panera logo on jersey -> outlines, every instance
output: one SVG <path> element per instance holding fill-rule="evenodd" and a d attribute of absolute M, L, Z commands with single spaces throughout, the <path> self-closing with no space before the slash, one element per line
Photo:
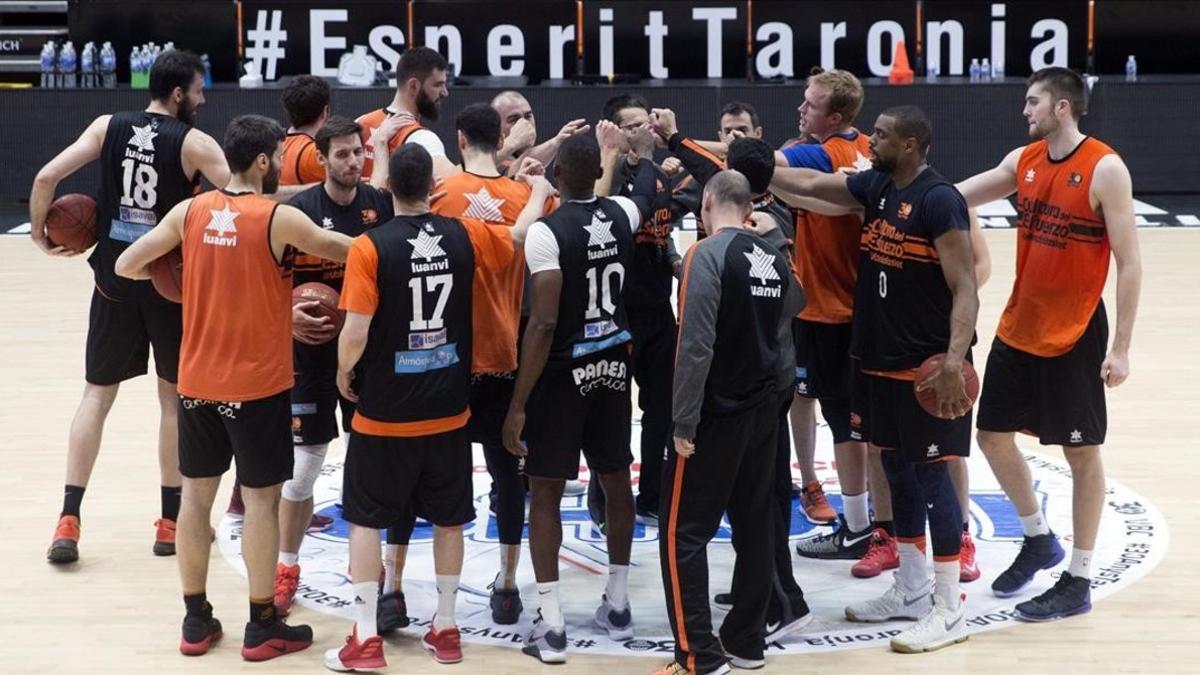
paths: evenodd
<path fill-rule="evenodd" d="M 581 395 L 593 389 L 602 386 L 618 391 L 624 391 L 628 388 L 627 364 L 620 360 L 602 360 L 571 369 L 575 385 L 579 386 Z"/>

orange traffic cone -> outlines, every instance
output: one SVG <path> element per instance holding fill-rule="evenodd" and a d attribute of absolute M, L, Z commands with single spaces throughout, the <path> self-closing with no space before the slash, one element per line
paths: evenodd
<path fill-rule="evenodd" d="M 889 84 L 911 84 L 914 79 L 914 72 L 910 67 L 905 47 L 904 41 L 897 41 L 892 67 L 888 78 Z"/>

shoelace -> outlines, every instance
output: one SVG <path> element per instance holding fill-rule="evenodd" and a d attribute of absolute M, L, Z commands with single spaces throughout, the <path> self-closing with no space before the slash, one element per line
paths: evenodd
<path fill-rule="evenodd" d="M 805 489 L 804 493 L 812 506 L 828 506 L 828 500 L 819 484 L 815 489 L 809 490 Z"/>
<path fill-rule="evenodd" d="M 871 539 L 867 551 L 863 557 L 863 560 L 869 560 L 874 561 L 875 558 L 885 555 L 887 547 L 885 538 L 876 533 Z"/>

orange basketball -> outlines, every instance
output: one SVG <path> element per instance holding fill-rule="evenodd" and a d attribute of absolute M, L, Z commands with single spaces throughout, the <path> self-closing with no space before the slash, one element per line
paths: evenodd
<path fill-rule="evenodd" d="M 48 210 L 45 224 L 47 236 L 54 245 L 61 246 L 83 253 L 97 243 L 95 216 L 96 204 L 94 199 L 86 194 L 72 193 L 56 198 Z"/>
<path fill-rule="evenodd" d="M 318 341 L 311 341 L 294 334 L 295 338 L 302 343 L 315 345 L 324 344 L 335 338 L 342 328 L 345 317 L 344 312 L 338 308 L 340 296 L 331 286 L 318 282 L 308 282 L 294 288 L 292 296 L 293 306 L 306 302 L 317 301 L 318 306 L 304 310 L 315 318 L 328 317 L 335 329 L 328 338 Z"/>
<path fill-rule="evenodd" d="M 154 288 L 164 299 L 177 303 L 182 302 L 182 267 L 183 261 L 181 248 L 177 247 L 166 254 L 156 259 L 149 264 L 148 268 Z"/>
<path fill-rule="evenodd" d="M 938 354 L 928 358 L 918 369 L 914 383 L 914 388 L 917 399 L 922 408 L 932 416 L 938 417 L 938 408 L 936 394 L 932 388 L 921 390 L 915 389 L 918 384 L 939 371 L 946 354 Z M 978 376 L 970 361 L 963 361 L 963 373 L 966 392 L 973 406 L 978 397 L 980 388 Z"/>

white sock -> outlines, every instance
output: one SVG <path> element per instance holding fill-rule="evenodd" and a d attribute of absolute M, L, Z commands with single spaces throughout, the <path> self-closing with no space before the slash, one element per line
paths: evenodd
<path fill-rule="evenodd" d="M 1068 571 L 1072 576 L 1086 579 L 1090 579 L 1090 569 L 1093 556 L 1093 551 L 1073 548 L 1072 552 L 1072 556 Z"/>
<path fill-rule="evenodd" d="M 902 588 L 909 592 L 914 592 L 926 587 L 929 580 L 929 573 L 925 551 L 915 543 L 898 542 L 897 546 L 900 560 L 898 577 Z"/>
<path fill-rule="evenodd" d="M 629 565 L 609 564 L 609 575 L 606 590 L 606 594 L 609 602 L 613 608 L 619 611 L 625 609 L 628 605 L 628 581 Z"/>
<path fill-rule="evenodd" d="M 934 560 L 935 595 L 942 598 L 949 610 L 957 610 L 961 597 L 959 588 L 960 568 L 960 560 L 956 560 L 943 562 Z"/>
<path fill-rule="evenodd" d="M 553 582 L 538 582 L 537 586 L 540 609 L 542 618 L 548 625 L 557 630 L 562 630 L 565 625 L 565 620 L 561 611 L 558 594 L 558 581 Z"/>
<path fill-rule="evenodd" d="M 509 563 L 510 558 L 508 545 L 502 545 L 498 547 L 500 554 L 500 568 L 494 583 L 495 589 L 511 589 L 516 587 L 515 580 L 515 576 L 516 570 L 512 568 Z M 519 545 L 517 548 L 519 553 Z"/>
<path fill-rule="evenodd" d="M 455 625 L 455 608 L 458 589 L 460 579 L 460 575 L 440 575 L 435 576 L 438 596 L 438 608 L 433 623 L 433 628 L 438 631 L 451 626 Z"/>
<path fill-rule="evenodd" d="M 1022 526 L 1023 532 L 1026 537 L 1031 537 L 1049 534 L 1050 530 L 1041 509 L 1040 508 L 1032 514 L 1025 516 L 1019 516 Z"/>
<path fill-rule="evenodd" d="M 376 615 L 377 611 L 377 582 L 372 581 L 353 584 L 355 596 L 354 602 L 355 610 L 357 635 L 360 643 L 370 637 L 377 635 Z"/>
<path fill-rule="evenodd" d="M 842 495 L 843 510 L 847 525 L 850 531 L 854 533 L 861 533 L 868 529 L 871 523 L 868 512 L 868 493 L 864 492 L 857 495 Z"/>
<path fill-rule="evenodd" d="M 398 590 L 394 588 L 396 564 L 398 545 L 392 545 L 390 544 L 385 546 L 383 564 L 385 576 L 383 590 L 385 594 Z"/>
<path fill-rule="evenodd" d="M 279 554 L 279 562 L 289 566 L 298 564 L 299 555 L 298 552 L 291 553 L 280 551 Z"/>

